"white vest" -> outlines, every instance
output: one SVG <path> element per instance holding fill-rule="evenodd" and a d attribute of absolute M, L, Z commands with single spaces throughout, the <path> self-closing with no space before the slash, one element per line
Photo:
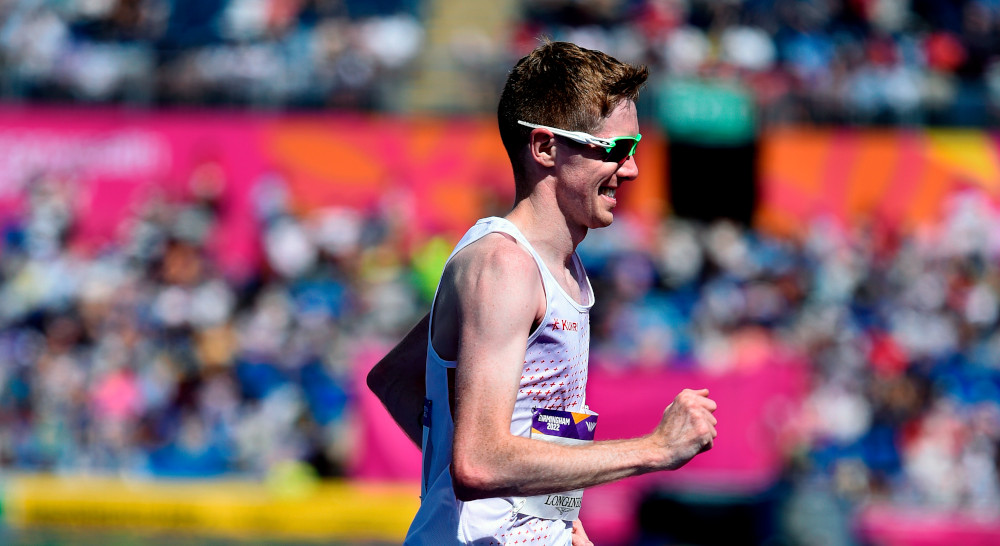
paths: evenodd
<path fill-rule="evenodd" d="M 571 543 L 572 520 L 578 511 L 580 491 L 575 500 L 569 496 L 509 497 L 484 499 L 467 502 L 457 501 L 452 484 L 450 469 L 454 425 L 448 395 L 448 369 L 456 366 L 456 361 L 444 361 L 438 355 L 428 339 L 426 377 L 427 402 L 425 406 L 423 446 L 422 503 L 409 529 L 405 545 L 496 544 L 518 543 L 567 545 Z M 537 253 L 514 225 L 506 219 L 495 217 L 480 220 L 467 232 L 454 249 L 449 259 L 466 246 L 488 234 L 498 232 L 510 235 L 532 255 L 540 271 L 546 298 L 546 310 L 541 324 L 528 338 L 523 369 L 510 426 L 510 434 L 531 438 L 533 417 L 537 428 L 540 410 L 560 410 L 589 414 L 585 402 L 590 340 L 589 312 L 594 300 L 593 291 L 579 257 L 573 256 L 574 276 L 580 284 L 584 305 L 577 304 L 560 286 Z M 552 499 L 562 499 L 562 506 L 555 508 L 571 519 L 552 519 L 530 515 L 526 505 L 547 508 L 559 504 Z M 580 429 L 585 431 L 588 424 L 592 434 L 597 419 L 594 415 L 592 423 L 579 423 Z M 560 418 L 542 417 L 553 423 Z M 566 508 L 575 504 L 575 512 Z"/>

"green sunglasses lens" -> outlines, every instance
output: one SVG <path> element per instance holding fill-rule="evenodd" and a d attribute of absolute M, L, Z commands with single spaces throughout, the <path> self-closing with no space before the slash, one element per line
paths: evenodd
<path fill-rule="evenodd" d="M 625 137 L 614 140 L 614 145 L 608 151 L 606 161 L 619 163 L 625 160 L 633 154 L 639 140 L 639 138 Z"/>

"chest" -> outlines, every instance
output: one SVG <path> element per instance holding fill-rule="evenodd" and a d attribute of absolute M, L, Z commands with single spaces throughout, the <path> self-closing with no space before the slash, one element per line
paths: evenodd
<path fill-rule="evenodd" d="M 580 407 L 584 403 L 589 359 L 589 313 L 581 311 L 570 305 L 556 305 L 551 306 L 535 337 L 528 343 L 520 382 L 519 397 L 526 406 L 563 409 Z"/>
<path fill-rule="evenodd" d="M 574 260 L 565 265 L 561 264 L 545 263 L 551 275 L 551 279 L 560 290 L 573 301 L 582 306 L 586 306 L 590 304 L 589 285 L 586 280 L 586 274 L 580 266 Z"/>

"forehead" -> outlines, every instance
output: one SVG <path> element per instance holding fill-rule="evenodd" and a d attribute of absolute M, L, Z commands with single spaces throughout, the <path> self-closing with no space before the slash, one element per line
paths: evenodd
<path fill-rule="evenodd" d="M 612 137 L 638 134 L 639 132 L 636 107 L 633 101 L 628 100 L 620 102 L 611 113 L 604 121 L 599 131 L 595 133 L 595 136 L 602 137 Z"/>

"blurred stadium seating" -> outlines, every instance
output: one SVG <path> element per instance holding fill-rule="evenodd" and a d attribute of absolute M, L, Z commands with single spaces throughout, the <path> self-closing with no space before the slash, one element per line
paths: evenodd
<path fill-rule="evenodd" d="M 752 94 L 764 122 L 995 126 L 1000 89 L 1000 66 L 997 62 L 997 6 L 989 0 L 940 0 L 828 2 L 800 0 L 599 0 L 502 0 L 488 3 L 491 17 L 475 17 L 486 9 L 486 3 L 443 0 L 8 0 L 2 7 L 0 95 L 15 100 L 129 104 L 144 106 L 206 104 L 270 108 L 333 107 L 407 111 L 415 107 L 443 110 L 492 111 L 494 91 L 512 62 L 545 35 L 603 49 L 625 59 L 648 63 L 654 70 L 654 95 L 674 81 L 698 80 L 735 86 Z"/>
<path fill-rule="evenodd" d="M 379 423 L 359 377 L 425 311 L 444 256 L 472 218 L 503 212 L 513 196 L 491 113 L 507 68 L 545 34 L 650 65 L 652 78 L 642 100 L 641 180 L 625 190 L 614 227 L 593 232 L 580 250 L 599 296 L 592 315 L 594 395 L 609 406 L 626 384 L 638 405 L 642 387 L 667 389 L 679 378 L 703 382 L 747 412 L 745 429 L 720 428 L 720 452 L 669 479 L 593 491 L 593 533 L 600 543 L 987 544 L 1000 542 L 1000 139 L 1000 4 L 993 0 L 593 0 L 422 0 L 7 0 L 0 2 L 0 463 L 4 478 L 3 518 L 9 525 L 120 524 L 107 510 L 128 497 L 128 482 L 146 483 L 132 514 L 154 526 L 191 509 L 186 531 L 230 532 L 265 509 L 288 515 L 290 498 L 339 511 L 345 488 L 403 482 L 340 529 L 301 519 L 320 535 L 352 540 L 362 522 L 412 506 L 415 450 Z M 191 524 L 210 506 L 168 503 L 187 484 L 193 496 L 237 508 L 216 526 Z M 72 491 L 94 476 L 119 478 L 104 505 Z M 749 482 L 727 437 L 765 471 Z M 216 491 L 254 485 L 252 509 Z M 245 531 L 281 534 L 289 529 L 273 519 Z M 626 406 L 600 410 L 603 417 L 659 410 Z M 714 525 L 731 535 L 697 534 L 697 525 Z"/>

